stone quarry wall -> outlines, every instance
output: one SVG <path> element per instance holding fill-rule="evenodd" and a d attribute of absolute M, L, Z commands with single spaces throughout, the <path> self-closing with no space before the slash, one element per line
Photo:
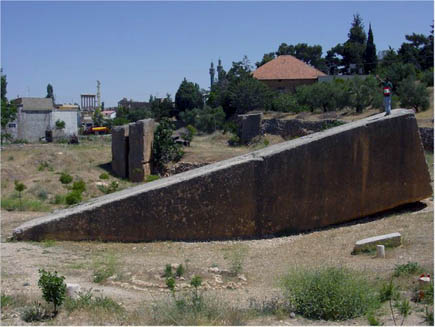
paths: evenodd
<path fill-rule="evenodd" d="M 429 197 L 432 193 L 430 179 L 414 114 L 408 110 L 396 109 L 390 116 L 378 115 L 279 144 L 248 154 L 195 169 L 173 176 L 107 195 L 84 204 L 27 222 L 14 231 L 14 237 L 18 240 L 41 240 L 45 239 L 68 240 L 137 241 L 172 240 L 209 240 L 260 237 L 285 232 L 298 232 L 348 221 Z"/>

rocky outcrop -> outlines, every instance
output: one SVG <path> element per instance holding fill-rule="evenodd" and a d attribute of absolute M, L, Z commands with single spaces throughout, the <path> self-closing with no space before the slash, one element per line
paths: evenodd
<path fill-rule="evenodd" d="M 18 240 L 41 240 L 46 239 L 65 240 L 142 241 L 167 240 L 207 240 L 260 237 L 286 232 L 299 232 L 348 221 L 429 197 L 432 193 L 429 175 L 414 113 L 408 110 L 396 109 L 387 117 L 381 114 L 269 147 L 252 153 L 219 162 L 105 196 L 77 206 L 26 223 L 14 230 L 14 237 Z"/>

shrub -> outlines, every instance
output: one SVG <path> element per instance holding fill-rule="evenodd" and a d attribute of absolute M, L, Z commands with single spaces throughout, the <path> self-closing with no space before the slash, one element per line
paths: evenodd
<path fill-rule="evenodd" d="M 433 87 L 434 85 L 434 72 L 433 68 L 430 69 L 425 71 L 420 74 L 419 78 L 425 85 L 429 87 Z"/>
<path fill-rule="evenodd" d="M 66 196 L 64 195 L 56 195 L 54 199 L 54 204 L 62 204 L 66 203 Z"/>
<path fill-rule="evenodd" d="M 13 297 L 5 294 L 1 294 L 1 298 L 0 307 L 3 308 L 13 303 L 14 302 Z"/>
<path fill-rule="evenodd" d="M 100 174 L 99 178 L 104 180 L 105 179 L 109 179 L 109 175 L 107 173 L 104 173 Z"/>
<path fill-rule="evenodd" d="M 62 172 L 60 177 L 59 180 L 62 184 L 67 184 L 71 183 L 73 179 L 72 176 L 67 173 L 63 172 Z"/>
<path fill-rule="evenodd" d="M 223 257 L 228 261 L 229 266 L 229 270 L 231 274 L 235 276 L 243 271 L 243 266 L 245 258 L 247 253 L 247 249 L 245 247 L 239 246 L 233 246 L 233 247 L 229 249 L 229 253 Z"/>
<path fill-rule="evenodd" d="M 49 315 L 44 307 L 42 307 L 40 303 L 35 303 L 30 307 L 26 307 L 23 312 L 21 316 L 22 320 L 26 322 L 44 321 L 52 317 Z"/>
<path fill-rule="evenodd" d="M 228 144 L 231 146 L 239 146 L 241 141 L 239 136 L 234 134 L 233 134 L 228 141 Z"/>
<path fill-rule="evenodd" d="M 117 190 L 119 186 L 118 182 L 114 181 L 113 180 L 109 186 L 101 185 L 97 185 L 97 188 L 102 192 L 106 194 L 112 193 L 117 191 Z"/>
<path fill-rule="evenodd" d="M 221 107 L 212 108 L 208 106 L 204 106 L 203 110 L 197 108 L 180 113 L 180 117 L 186 124 L 193 125 L 197 129 L 202 132 L 207 133 L 211 133 L 217 130 L 222 129 L 225 121 L 225 113 Z"/>
<path fill-rule="evenodd" d="M 396 277 L 398 277 L 402 275 L 408 275 L 421 273 L 423 270 L 423 268 L 416 262 L 408 262 L 407 264 L 395 265 L 395 268 L 393 276 Z"/>
<path fill-rule="evenodd" d="M 43 268 L 39 270 L 40 277 L 38 282 L 38 286 L 42 289 L 43 297 L 48 303 L 52 302 L 54 306 L 54 313 L 57 313 L 57 309 L 63 302 L 65 298 L 66 292 L 66 284 L 64 283 L 65 277 L 63 276 L 58 276 L 56 270 L 54 273 L 45 271 Z"/>
<path fill-rule="evenodd" d="M 163 275 L 166 279 L 167 278 L 173 277 L 172 267 L 171 264 L 166 264 Z"/>
<path fill-rule="evenodd" d="M 310 319 L 337 320 L 345 320 L 360 316 L 365 314 L 378 305 L 377 297 L 372 288 L 365 279 L 359 276 L 354 272 L 341 268 L 327 268 L 329 267 L 310 270 L 295 270 L 289 273 L 284 279 L 283 285 L 285 292 L 290 304 L 296 312 Z"/>
<path fill-rule="evenodd" d="M 86 185 L 84 181 L 82 180 L 80 180 L 73 183 L 72 190 L 75 191 L 82 193 L 86 190 Z"/>
<path fill-rule="evenodd" d="M 69 205 L 72 205 L 80 203 L 82 201 L 82 197 L 81 192 L 77 191 L 71 191 L 73 192 L 68 193 L 65 198 L 65 202 Z"/>
<path fill-rule="evenodd" d="M 185 269 L 183 265 L 181 264 L 179 265 L 178 266 L 175 273 L 176 276 L 179 277 L 183 276 L 185 272 Z"/>

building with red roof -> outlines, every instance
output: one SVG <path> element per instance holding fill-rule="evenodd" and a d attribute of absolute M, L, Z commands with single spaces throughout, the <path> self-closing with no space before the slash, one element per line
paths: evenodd
<path fill-rule="evenodd" d="M 271 88 L 283 91 L 293 91 L 297 86 L 302 85 L 312 84 L 318 81 L 319 76 L 327 76 L 326 74 L 296 58 L 290 55 L 281 55 L 256 69 L 253 74 L 253 77 L 263 82 Z"/>

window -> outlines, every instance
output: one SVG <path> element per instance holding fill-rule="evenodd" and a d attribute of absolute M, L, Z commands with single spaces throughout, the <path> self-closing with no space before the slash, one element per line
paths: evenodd
<path fill-rule="evenodd" d="M 16 123 L 9 123 L 8 126 L 10 128 L 16 128 Z"/>

